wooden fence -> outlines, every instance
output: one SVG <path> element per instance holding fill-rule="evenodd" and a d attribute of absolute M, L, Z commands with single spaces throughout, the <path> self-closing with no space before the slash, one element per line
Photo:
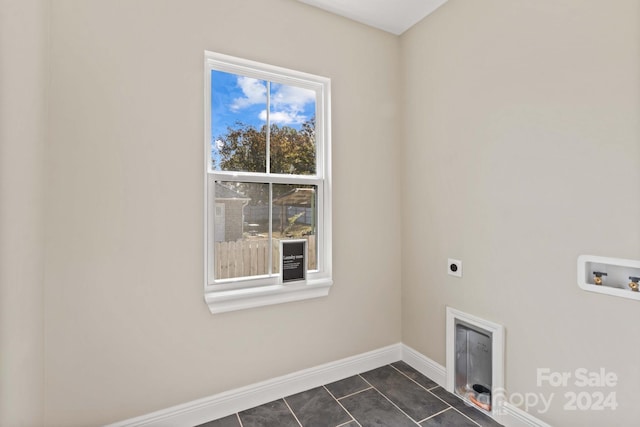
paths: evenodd
<path fill-rule="evenodd" d="M 260 275 L 268 274 L 269 256 L 269 239 L 252 239 L 250 240 L 242 240 L 227 242 L 216 242 L 214 253 L 215 279 L 221 279 Z M 313 270 L 317 268 L 316 245 L 316 239 L 314 235 L 304 237 L 308 242 L 308 269 Z M 280 239 L 272 239 L 273 256 L 272 265 L 272 272 L 278 275 L 280 264 Z"/>

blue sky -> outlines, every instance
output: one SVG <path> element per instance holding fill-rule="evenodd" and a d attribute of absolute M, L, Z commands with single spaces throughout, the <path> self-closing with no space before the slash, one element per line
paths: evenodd
<path fill-rule="evenodd" d="M 211 70 L 211 108 L 212 114 L 211 123 L 212 137 L 214 141 L 226 133 L 227 127 L 234 127 L 237 121 L 254 126 L 258 128 L 266 123 L 267 81 Z M 299 129 L 302 123 L 315 116 L 315 92 L 297 87 L 272 83 L 270 98 L 270 123 L 282 126 L 288 126 Z"/>

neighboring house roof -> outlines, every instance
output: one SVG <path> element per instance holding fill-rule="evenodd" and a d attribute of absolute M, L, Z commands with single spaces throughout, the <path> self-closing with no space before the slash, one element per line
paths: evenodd
<path fill-rule="evenodd" d="M 315 190 L 312 188 L 296 188 L 280 196 L 272 201 L 276 205 L 281 205 L 301 207 L 311 207 L 313 200 L 315 196 Z"/>
<path fill-rule="evenodd" d="M 216 182 L 215 187 L 215 193 L 216 199 L 222 199 L 229 200 L 227 199 L 247 200 L 251 200 L 245 195 L 238 191 L 223 184 Z"/>

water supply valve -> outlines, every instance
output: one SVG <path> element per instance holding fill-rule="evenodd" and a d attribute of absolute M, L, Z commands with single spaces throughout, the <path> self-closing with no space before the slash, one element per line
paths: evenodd
<path fill-rule="evenodd" d="M 597 285 L 602 285 L 603 280 L 602 277 L 603 276 L 607 276 L 607 273 L 595 271 L 593 273 L 594 277 L 594 284 Z"/>

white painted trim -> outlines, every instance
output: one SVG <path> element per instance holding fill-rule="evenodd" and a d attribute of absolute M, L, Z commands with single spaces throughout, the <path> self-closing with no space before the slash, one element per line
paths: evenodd
<path fill-rule="evenodd" d="M 455 309 L 451 307 L 446 307 L 446 356 L 447 376 L 446 387 L 447 391 L 455 394 L 454 390 L 455 382 L 455 326 L 456 320 L 486 331 L 491 333 L 492 338 L 492 382 L 491 387 L 493 391 L 492 400 L 492 408 L 490 415 L 496 417 L 498 416 L 496 408 L 500 408 L 503 404 L 504 400 L 503 394 L 495 391 L 504 390 L 504 327 L 500 325 Z"/>
<path fill-rule="evenodd" d="M 405 362 L 443 387 L 446 381 L 446 368 L 433 360 L 406 345 L 400 343 L 376 350 L 296 372 L 269 380 L 225 392 L 112 424 L 105 427 L 160 427 L 193 426 L 230 415 L 268 402 L 342 379 L 401 360 Z M 501 410 L 501 417 L 497 420 L 507 427 L 553 427 L 528 413 L 504 401 Z"/>
<path fill-rule="evenodd" d="M 332 272 L 331 137 L 331 82 L 329 78 L 205 50 L 204 73 L 204 100 L 204 186 L 204 299 L 212 314 L 327 296 L 333 283 Z M 308 89 L 316 93 L 316 173 L 312 176 L 292 176 L 284 174 L 259 173 L 236 171 L 217 171 L 211 169 L 211 70 L 216 70 Z M 215 238 L 214 234 L 213 215 L 215 197 L 213 190 L 217 181 L 254 182 L 268 184 L 293 184 L 316 185 L 317 229 L 317 269 L 307 272 L 306 280 L 302 284 L 282 286 L 279 274 L 268 274 L 257 276 L 218 280 L 214 276 L 213 255 Z M 273 248 L 269 245 L 270 255 Z"/>
<path fill-rule="evenodd" d="M 631 299 L 640 300 L 640 292 L 635 292 L 625 286 L 629 282 L 627 279 L 630 275 L 635 276 L 639 276 L 640 261 L 636 260 L 625 259 L 588 255 L 579 255 L 577 263 L 577 280 L 580 288 L 587 291 L 621 297 Z M 606 282 L 601 285 L 597 285 L 590 283 L 590 279 L 587 267 L 593 264 L 603 264 L 599 270 L 609 274 L 608 280 L 615 285 L 607 285 Z"/>
<path fill-rule="evenodd" d="M 251 308 L 327 296 L 333 282 L 329 279 L 322 279 L 318 280 L 308 280 L 307 282 L 287 285 L 279 284 L 266 286 L 224 291 L 215 291 L 205 293 L 205 300 L 212 314 L 220 313 Z"/>
<path fill-rule="evenodd" d="M 501 422 L 507 427 L 515 426 L 520 426 L 524 425 L 528 427 L 552 427 L 551 425 L 538 419 L 530 414 L 507 402 L 504 402 L 502 407 L 503 415 Z"/>
<path fill-rule="evenodd" d="M 402 360 L 424 375 L 430 378 L 440 386 L 444 388 L 446 387 L 446 368 L 438 363 L 410 347 L 403 344 L 402 347 Z"/>
<path fill-rule="evenodd" d="M 424 375 L 430 378 L 440 386 L 446 388 L 447 371 L 446 368 L 428 357 L 420 353 L 414 349 L 402 343 L 402 360 Z M 552 427 L 552 426 L 536 418 L 530 414 L 503 400 L 502 406 L 494 418 L 506 427 Z"/>
<path fill-rule="evenodd" d="M 383 348 L 300 371 L 244 387 L 239 388 L 187 403 L 112 424 L 106 427 L 139 427 L 144 426 L 161 427 L 192 426 L 223 417 L 281 398 L 345 378 L 401 360 L 403 352 L 403 346 L 399 343 Z"/>
<path fill-rule="evenodd" d="M 446 388 L 447 371 L 445 367 L 436 362 L 412 348 L 402 343 L 402 360 L 417 370 L 431 379 L 443 388 Z M 530 414 L 512 405 L 503 400 L 501 409 L 492 417 L 502 424 L 507 427 L 552 427 L 552 426 L 536 418 Z"/>

